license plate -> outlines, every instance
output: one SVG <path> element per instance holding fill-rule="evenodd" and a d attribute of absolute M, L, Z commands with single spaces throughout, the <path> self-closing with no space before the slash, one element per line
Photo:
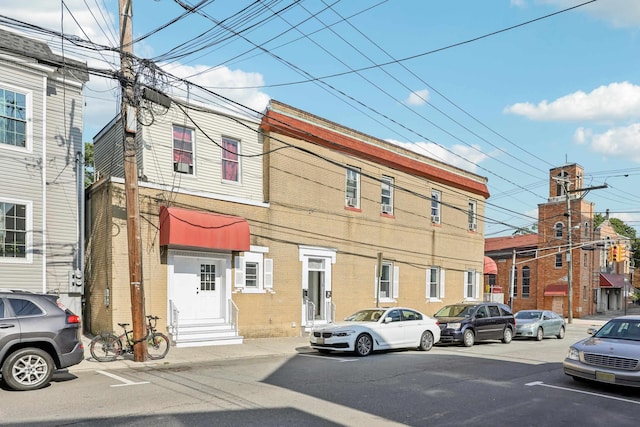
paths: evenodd
<path fill-rule="evenodd" d="M 317 344 L 324 344 L 324 339 L 323 337 L 319 337 L 318 339 L 317 337 Z"/>
<path fill-rule="evenodd" d="M 600 381 L 611 383 L 615 383 L 615 375 L 610 373 L 600 372 L 596 371 L 596 379 Z"/>

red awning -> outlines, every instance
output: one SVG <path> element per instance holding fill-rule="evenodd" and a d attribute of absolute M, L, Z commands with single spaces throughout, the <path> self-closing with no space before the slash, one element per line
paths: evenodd
<path fill-rule="evenodd" d="M 497 266 L 494 260 L 489 257 L 485 256 L 484 259 L 484 274 L 497 274 Z"/>
<path fill-rule="evenodd" d="M 599 279 L 599 284 L 601 288 L 622 288 L 625 286 L 624 275 L 617 274 L 613 274 L 601 273 Z"/>
<path fill-rule="evenodd" d="M 568 285 L 564 284 L 550 284 L 552 285 L 547 285 L 544 292 L 544 296 L 566 296 L 568 292 Z"/>
<path fill-rule="evenodd" d="M 162 206 L 160 210 L 160 246 L 167 246 L 185 247 L 228 250 L 233 251 L 248 251 L 250 247 L 250 234 L 248 222 L 244 218 L 179 208 Z"/>

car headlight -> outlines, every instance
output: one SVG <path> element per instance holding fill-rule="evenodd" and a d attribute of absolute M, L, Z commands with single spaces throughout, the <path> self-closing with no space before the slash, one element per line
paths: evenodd
<path fill-rule="evenodd" d="M 457 323 L 447 323 L 447 326 L 445 326 L 449 329 L 453 329 L 457 330 L 461 328 L 461 323 L 459 322 L 455 322 Z"/>
<path fill-rule="evenodd" d="M 536 325 L 530 323 L 521 325 L 519 326 L 523 329 L 533 329 Z"/>
<path fill-rule="evenodd" d="M 579 352 L 576 348 L 571 347 L 569 350 L 568 356 L 567 357 L 572 360 L 578 360 L 580 359 Z"/>
<path fill-rule="evenodd" d="M 342 330 L 340 331 L 334 332 L 333 335 L 337 337 L 343 337 L 351 335 L 355 333 L 355 331 L 353 330 Z"/>

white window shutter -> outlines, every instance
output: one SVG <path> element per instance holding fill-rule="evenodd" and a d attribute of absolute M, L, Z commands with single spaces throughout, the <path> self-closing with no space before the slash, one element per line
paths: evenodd
<path fill-rule="evenodd" d="M 425 291 L 426 297 L 427 299 L 431 298 L 430 291 L 430 286 L 431 272 L 431 268 L 427 268 L 426 271 L 426 293 Z"/>
<path fill-rule="evenodd" d="M 445 287 L 446 289 L 445 282 L 445 270 L 442 268 L 440 268 L 440 293 L 439 297 L 440 299 L 444 299 L 445 295 Z"/>
<path fill-rule="evenodd" d="M 272 289 L 273 287 L 273 259 L 268 258 L 264 258 L 264 288 L 267 289 Z"/>
<path fill-rule="evenodd" d="M 244 288 L 245 286 L 244 271 L 244 257 L 239 256 L 235 258 L 235 287 L 238 288 Z"/>
<path fill-rule="evenodd" d="M 393 275 L 393 298 L 396 299 L 399 297 L 399 268 L 398 266 L 394 266 Z"/>
<path fill-rule="evenodd" d="M 377 264 L 375 265 L 374 266 L 374 299 L 377 299 L 378 297 L 378 291 L 379 281 L 378 272 L 378 268 Z"/>
<path fill-rule="evenodd" d="M 480 298 L 480 284 L 481 276 L 479 272 L 476 272 L 475 275 L 475 281 L 474 286 L 475 294 L 475 298 L 478 299 Z"/>

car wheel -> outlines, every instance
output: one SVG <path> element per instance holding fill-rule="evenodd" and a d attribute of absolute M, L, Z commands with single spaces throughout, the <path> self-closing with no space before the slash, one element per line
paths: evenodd
<path fill-rule="evenodd" d="M 373 346 L 373 342 L 371 336 L 367 334 L 362 334 L 357 337 L 355 344 L 355 352 L 358 356 L 362 357 L 367 356 L 372 352 Z"/>
<path fill-rule="evenodd" d="M 36 348 L 23 348 L 9 355 L 2 366 L 2 377 L 6 384 L 12 389 L 22 391 L 33 390 L 41 388 L 49 384 L 51 378 L 55 367 L 52 357 L 46 351 Z"/>
<path fill-rule="evenodd" d="M 536 332 L 536 336 L 535 337 L 536 341 L 542 341 L 544 336 L 544 332 L 542 328 L 540 327 L 539 327 Z"/>
<path fill-rule="evenodd" d="M 565 328 L 566 327 L 562 326 L 561 327 L 558 334 L 555 336 L 559 339 L 563 339 L 565 336 Z"/>
<path fill-rule="evenodd" d="M 466 347 L 470 347 L 474 345 L 475 337 L 475 336 L 472 330 L 468 329 L 463 333 L 463 345 Z"/>
<path fill-rule="evenodd" d="M 511 328 L 507 327 L 506 327 L 503 334 L 502 342 L 506 344 L 507 344 L 511 343 L 513 336 L 513 334 Z"/>
<path fill-rule="evenodd" d="M 431 350 L 434 344 L 434 339 L 433 334 L 429 331 L 424 331 L 421 337 L 420 341 L 419 350 L 422 351 L 427 351 Z"/>

